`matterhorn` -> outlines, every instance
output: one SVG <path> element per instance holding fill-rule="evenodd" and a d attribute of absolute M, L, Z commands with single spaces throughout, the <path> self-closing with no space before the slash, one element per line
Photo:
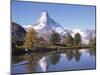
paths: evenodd
<path fill-rule="evenodd" d="M 65 36 L 67 36 L 67 34 L 71 34 L 73 38 L 75 34 L 78 33 L 82 36 L 82 43 L 88 44 L 89 40 L 90 40 L 89 36 L 91 36 L 93 39 L 95 36 L 95 30 L 87 29 L 83 30 L 77 29 L 69 29 L 65 28 L 53 19 L 51 17 L 47 11 L 43 11 L 40 16 L 40 17 L 37 22 L 36 24 L 30 25 L 25 25 L 24 27 L 27 32 L 27 28 L 28 29 L 31 27 L 35 29 L 38 34 L 39 37 L 43 37 L 47 42 L 51 36 L 51 35 L 53 32 L 54 31 L 55 31 L 61 35 L 61 39 Z"/>
<path fill-rule="evenodd" d="M 68 34 L 67 33 L 67 31 L 58 23 L 51 18 L 47 11 L 43 11 L 41 14 L 39 19 L 36 24 L 30 25 L 28 25 L 24 27 L 26 30 L 31 27 L 35 29 L 37 31 L 38 35 L 42 37 L 46 40 L 48 40 L 51 35 L 53 31 L 55 31 L 62 35 Z"/>

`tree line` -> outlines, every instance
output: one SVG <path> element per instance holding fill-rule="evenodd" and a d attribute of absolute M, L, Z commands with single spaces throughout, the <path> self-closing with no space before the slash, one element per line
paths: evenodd
<path fill-rule="evenodd" d="M 40 38 L 38 36 L 36 31 L 32 28 L 30 28 L 27 32 L 24 39 L 23 43 L 23 47 L 26 48 L 32 48 L 39 45 L 41 42 L 40 43 Z M 78 33 L 76 33 L 73 38 L 71 34 L 69 34 L 65 35 L 65 38 L 64 43 L 65 41 L 64 45 L 68 47 L 70 47 L 74 45 L 75 46 L 82 45 L 82 38 L 80 34 Z M 48 43 L 52 44 L 53 45 L 60 43 L 61 39 L 61 38 L 60 34 L 55 31 L 53 31 L 53 33 L 51 35 L 50 40 L 49 38 Z M 92 39 L 89 40 L 89 44 L 92 48 L 93 45 L 95 48 L 96 42 L 96 38 Z"/>
<path fill-rule="evenodd" d="M 78 45 L 81 44 L 81 35 L 78 33 L 75 34 L 74 39 L 71 34 L 68 33 L 65 37 L 65 40 L 64 41 L 66 46 Z M 53 45 L 54 44 L 59 43 L 61 39 L 60 38 L 60 34 L 54 31 L 51 36 L 50 41 Z"/>

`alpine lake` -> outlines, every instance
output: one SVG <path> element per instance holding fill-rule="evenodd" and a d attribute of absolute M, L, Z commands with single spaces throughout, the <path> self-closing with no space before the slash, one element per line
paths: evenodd
<path fill-rule="evenodd" d="M 57 51 L 41 52 L 37 52 L 27 53 L 20 55 L 13 55 L 12 57 L 11 72 L 13 74 L 17 74 L 30 73 L 34 73 L 49 72 L 67 71 L 80 70 L 85 70 L 96 69 L 96 49 L 92 49 L 88 48 L 90 49 L 69 49 Z"/>

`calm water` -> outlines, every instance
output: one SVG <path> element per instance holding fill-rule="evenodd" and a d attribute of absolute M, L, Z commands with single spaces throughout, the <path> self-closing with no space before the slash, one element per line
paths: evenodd
<path fill-rule="evenodd" d="M 41 53 L 37 53 L 27 54 L 19 56 L 13 56 L 12 61 L 12 73 L 25 73 L 40 72 L 45 72 L 58 71 L 62 71 L 67 70 L 65 71 L 72 70 L 78 70 L 82 69 L 80 70 L 89 69 L 95 69 L 96 67 L 96 66 L 95 62 L 96 64 L 95 53 L 96 55 L 95 50 L 89 49 L 83 49 L 77 50 L 73 49 L 75 50 L 66 50 L 58 52 L 55 51 L 51 52 Z"/>

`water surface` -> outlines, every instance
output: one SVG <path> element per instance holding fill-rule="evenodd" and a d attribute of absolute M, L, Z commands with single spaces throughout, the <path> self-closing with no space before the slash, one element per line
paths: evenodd
<path fill-rule="evenodd" d="M 60 71 L 76 70 L 95 69 L 96 67 L 96 61 L 95 56 L 96 54 L 94 49 L 79 49 L 81 50 L 77 49 L 73 49 L 68 50 L 63 50 L 59 52 L 55 51 L 50 52 L 36 53 L 26 54 L 18 56 L 12 56 L 12 67 L 11 69 L 12 73 L 25 73 L 40 72 L 45 72 Z"/>

